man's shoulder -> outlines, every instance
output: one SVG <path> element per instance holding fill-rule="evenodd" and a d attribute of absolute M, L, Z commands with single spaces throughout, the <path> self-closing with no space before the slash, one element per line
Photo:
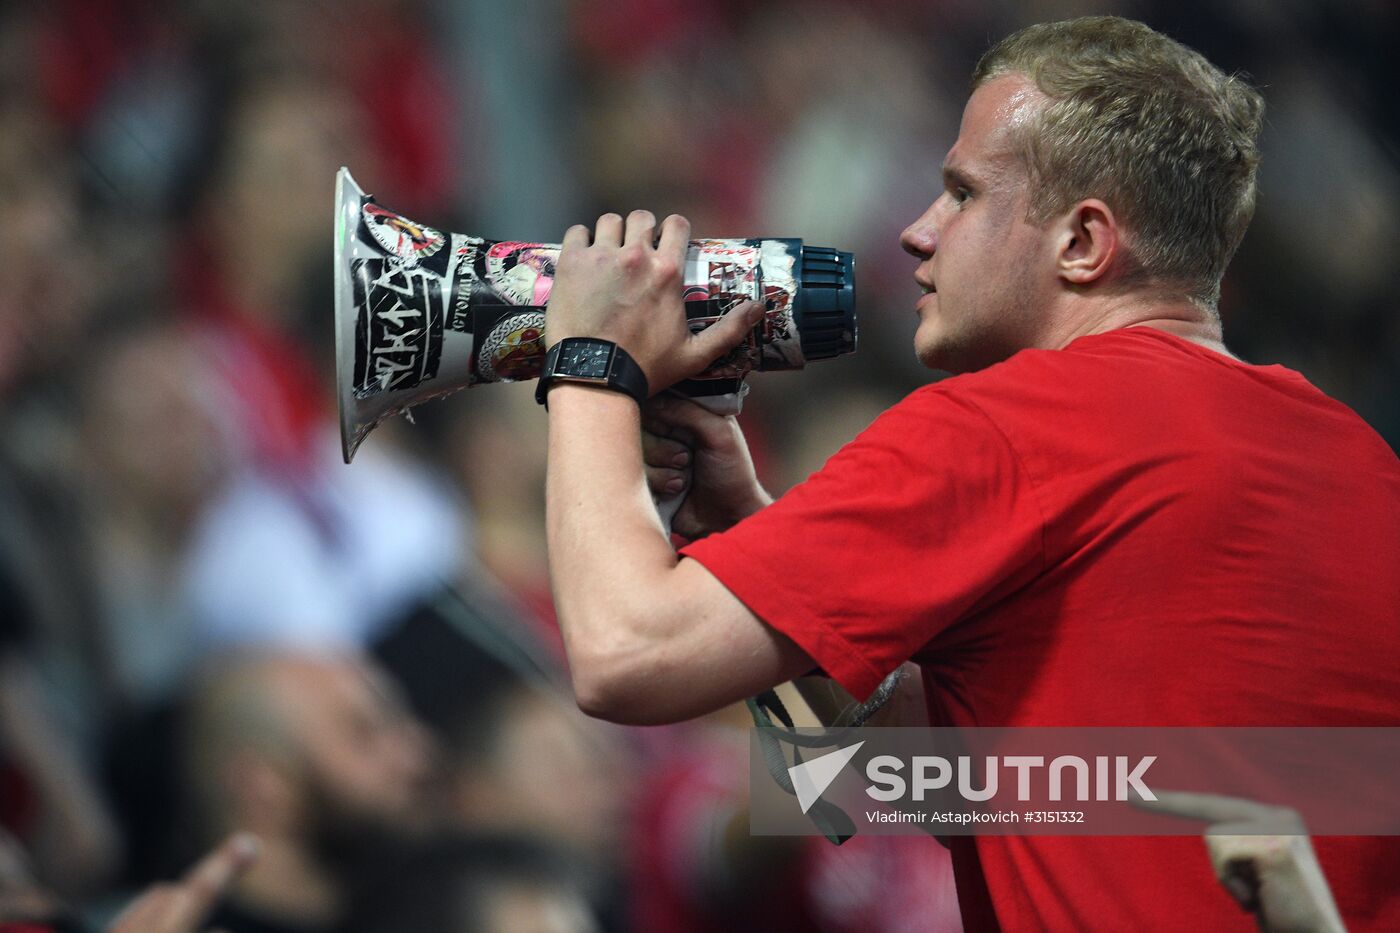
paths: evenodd
<path fill-rule="evenodd" d="M 1147 362 L 1162 361 L 1181 363 L 1189 361 L 1180 351 L 1185 341 L 1145 328 L 1126 328 L 1077 338 L 1065 347 L 1057 349 L 1024 348 L 1006 359 L 978 371 L 952 376 L 935 384 L 949 389 L 973 391 L 996 386 L 1046 380 L 1061 386 L 1064 374 L 1073 373 L 1088 376 L 1099 374 L 1110 377 L 1120 377 Z"/>
<path fill-rule="evenodd" d="M 1312 401 L 1326 398 L 1298 374 L 1278 366 L 1254 366 L 1173 335 L 1146 327 L 1132 327 L 1081 337 L 1061 349 L 1025 349 L 1000 362 L 976 372 L 952 376 L 919 390 L 937 394 L 979 407 L 994 420 L 1025 417 L 1038 418 L 1049 412 L 1060 418 L 1166 415 L 1187 410 L 1195 402 L 1230 397 L 1252 388 L 1257 401 L 1267 403 L 1306 399 Z"/>
<path fill-rule="evenodd" d="M 1093 401 L 1097 388 L 1108 388 L 1141 382 L 1135 369 L 1141 362 L 1131 334 L 1126 340 L 1116 336 L 1108 340 L 1083 338 L 1065 349 L 1024 349 L 1004 360 L 977 371 L 949 376 L 911 392 L 901 404 L 913 408 L 935 408 L 951 404 L 976 406 L 986 415 L 994 411 L 1003 416 L 1050 405 L 1063 412 L 1066 405 L 1078 405 Z"/>

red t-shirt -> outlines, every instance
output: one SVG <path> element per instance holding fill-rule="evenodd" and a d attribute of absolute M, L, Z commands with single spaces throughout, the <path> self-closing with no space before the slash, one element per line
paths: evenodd
<path fill-rule="evenodd" d="M 767 510 L 685 549 L 762 619 L 791 638 L 852 694 L 866 697 L 885 674 L 910 657 L 922 665 L 934 723 L 959 726 L 1400 725 L 1400 460 L 1358 416 L 1283 367 L 1247 365 L 1152 328 L 1138 327 L 1078 339 L 1061 351 L 1024 351 L 996 366 L 919 389 L 884 414 L 822 469 Z M 1218 889 L 1199 838 L 983 837 L 955 848 L 959 893 L 967 929 L 1254 929 L 1250 920 Z M 1400 840 L 1318 838 L 1313 843 L 1351 929 L 1400 929 Z"/>

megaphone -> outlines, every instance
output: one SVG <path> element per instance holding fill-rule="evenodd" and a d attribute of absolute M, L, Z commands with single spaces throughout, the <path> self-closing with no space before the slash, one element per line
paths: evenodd
<path fill-rule="evenodd" d="M 336 180 L 334 234 L 336 373 L 343 454 L 346 464 L 375 425 L 418 404 L 480 383 L 516 381 L 538 377 L 543 364 L 546 311 L 560 247 L 554 244 L 492 240 L 434 229 L 381 207 L 342 166 Z M 850 253 L 807 245 L 793 238 L 695 239 L 687 248 L 683 298 L 690 328 L 700 331 L 746 300 L 764 300 L 768 310 L 746 340 L 698 376 L 673 388 L 692 397 L 737 396 L 749 371 L 800 369 L 809 361 L 833 358 L 855 350 L 854 259 Z"/>

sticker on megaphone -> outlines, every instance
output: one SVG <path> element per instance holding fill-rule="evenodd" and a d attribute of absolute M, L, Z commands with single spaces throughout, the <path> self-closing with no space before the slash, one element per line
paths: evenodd
<path fill-rule="evenodd" d="M 336 362 L 343 449 L 346 463 L 375 424 L 412 406 L 472 385 L 537 378 L 543 366 L 545 316 L 560 245 L 494 240 L 436 230 L 383 208 L 359 188 L 345 167 L 340 169 L 336 182 L 335 259 Z M 685 264 L 683 300 L 692 330 L 703 329 L 746 300 L 764 300 L 768 310 L 747 340 L 677 389 L 693 397 L 736 393 L 749 371 L 800 369 L 809 361 L 849 354 L 856 347 L 853 256 L 788 238 L 691 240 Z"/>

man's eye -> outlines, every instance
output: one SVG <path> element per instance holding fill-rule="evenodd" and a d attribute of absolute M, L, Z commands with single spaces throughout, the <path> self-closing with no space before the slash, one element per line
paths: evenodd
<path fill-rule="evenodd" d="M 966 187 L 958 186 L 953 191 L 953 199 L 960 204 L 965 202 L 971 196 L 971 192 Z"/>

